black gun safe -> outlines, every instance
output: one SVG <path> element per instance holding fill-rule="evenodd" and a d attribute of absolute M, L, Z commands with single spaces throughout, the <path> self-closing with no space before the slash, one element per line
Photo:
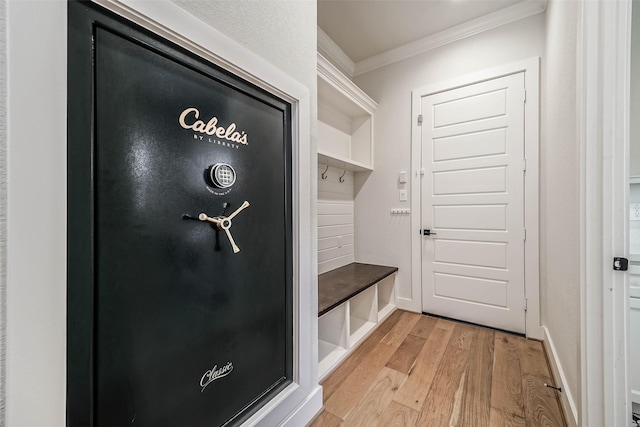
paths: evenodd
<path fill-rule="evenodd" d="M 69 2 L 68 101 L 68 362 L 67 425 L 109 427 L 129 425 L 181 427 L 239 425 L 292 381 L 293 364 L 292 321 L 292 263 L 291 104 L 117 16 L 86 2 Z"/>

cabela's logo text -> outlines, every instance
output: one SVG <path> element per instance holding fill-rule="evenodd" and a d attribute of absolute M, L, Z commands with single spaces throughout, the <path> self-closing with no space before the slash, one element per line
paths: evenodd
<path fill-rule="evenodd" d="M 199 119 L 200 113 L 198 109 L 191 107 L 184 110 L 179 117 L 179 124 L 185 129 L 190 129 L 196 132 L 223 139 L 241 144 L 248 145 L 248 141 L 247 134 L 243 131 L 236 131 L 237 125 L 233 123 L 226 127 L 222 126 L 218 126 L 218 118 L 214 116 L 206 123 L 202 120 Z"/>
<path fill-rule="evenodd" d="M 205 388 L 212 382 L 216 380 L 226 376 L 230 374 L 233 369 L 233 365 L 232 362 L 227 362 L 227 364 L 218 368 L 217 364 L 211 369 L 206 371 L 201 378 L 200 383 L 201 388 L 202 386 L 201 392 L 204 392 Z"/>

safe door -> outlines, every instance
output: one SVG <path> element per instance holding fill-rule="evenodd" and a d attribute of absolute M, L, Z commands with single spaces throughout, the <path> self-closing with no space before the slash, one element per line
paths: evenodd
<path fill-rule="evenodd" d="M 292 297 L 291 104 L 120 18 L 87 3 L 73 2 L 69 4 L 68 185 L 68 426 L 216 426 L 240 424 L 292 381 Z"/>

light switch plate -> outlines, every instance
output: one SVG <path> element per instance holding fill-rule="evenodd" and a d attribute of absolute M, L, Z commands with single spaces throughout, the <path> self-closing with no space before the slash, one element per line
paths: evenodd
<path fill-rule="evenodd" d="M 407 201 L 407 190 L 399 190 L 399 200 L 402 201 Z"/>
<path fill-rule="evenodd" d="M 407 182 L 407 173 L 406 171 L 402 171 L 399 173 L 399 177 L 398 179 L 399 183 L 403 184 Z"/>

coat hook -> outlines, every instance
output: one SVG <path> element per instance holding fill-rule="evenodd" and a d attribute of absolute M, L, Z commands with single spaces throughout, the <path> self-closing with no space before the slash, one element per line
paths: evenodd
<path fill-rule="evenodd" d="M 329 168 L 329 167 L 327 164 L 325 171 L 321 174 L 321 178 L 324 180 L 328 179 L 326 174 Z"/>
<path fill-rule="evenodd" d="M 344 182 L 344 177 L 346 173 L 346 170 L 344 170 L 342 175 L 341 176 L 340 175 L 339 182 L 343 183 L 341 182 Z"/>

